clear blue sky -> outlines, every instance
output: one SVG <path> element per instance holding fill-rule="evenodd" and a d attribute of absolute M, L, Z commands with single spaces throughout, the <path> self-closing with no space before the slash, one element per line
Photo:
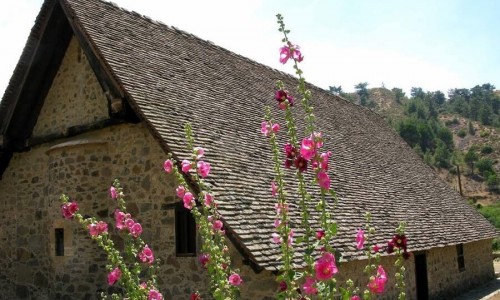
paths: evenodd
<path fill-rule="evenodd" d="M 341 85 L 347 91 L 352 91 L 354 85 L 360 82 L 368 82 L 370 87 L 402 87 L 407 93 L 413 85 L 432 91 L 439 89 L 445 92 L 451 88 L 470 88 L 477 84 L 490 82 L 500 90 L 500 1 L 492 0 L 465 1 L 459 0 L 427 1 L 350 1 L 312 0 L 305 1 L 267 0 L 172 1 L 168 0 L 114 0 L 118 5 L 141 13 L 209 40 L 230 50 L 280 70 L 291 72 L 290 67 L 280 65 L 278 61 L 278 50 L 281 38 L 276 29 L 275 14 L 279 12 L 284 15 L 288 27 L 292 30 L 291 39 L 302 47 L 305 58 L 303 65 L 306 79 L 324 88 L 333 85 Z M 43 0 L 16 0 L 0 10 L 0 94 L 4 91 L 41 5 Z"/>

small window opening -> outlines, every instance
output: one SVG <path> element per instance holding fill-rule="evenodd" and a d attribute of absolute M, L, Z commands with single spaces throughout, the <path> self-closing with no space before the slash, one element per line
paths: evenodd
<path fill-rule="evenodd" d="M 456 245 L 457 256 L 458 268 L 460 272 L 464 271 L 465 269 L 465 262 L 464 255 L 463 244 L 460 244 Z"/>
<path fill-rule="evenodd" d="M 176 256 L 196 256 L 196 226 L 194 218 L 189 210 L 178 204 L 175 209 L 175 225 L 176 247 Z"/>
<path fill-rule="evenodd" d="M 55 255 L 58 256 L 64 256 L 64 228 L 55 228 Z"/>

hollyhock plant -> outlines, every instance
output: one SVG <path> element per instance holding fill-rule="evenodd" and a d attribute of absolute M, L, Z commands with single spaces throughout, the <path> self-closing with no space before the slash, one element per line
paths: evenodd
<path fill-rule="evenodd" d="M 316 238 L 317 240 L 321 240 L 325 235 L 325 231 L 321 229 L 321 230 L 316 231 Z"/>
<path fill-rule="evenodd" d="M 186 190 L 183 185 L 176 187 L 176 194 L 179 198 L 183 198 L 186 192 Z"/>
<path fill-rule="evenodd" d="M 166 160 L 165 160 L 164 164 L 163 168 L 164 166 L 164 171 L 169 174 L 172 172 L 173 168 L 173 161 L 169 159 L 168 159 Z"/>
<path fill-rule="evenodd" d="M 202 300 L 201 295 L 197 292 L 195 292 L 191 294 L 190 299 L 191 300 Z"/>
<path fill-rule="evenodd" d="M 211 168 L 210 164 L 203 161 L 199 161 L 197 164 L 198 172 L 199 175 L 204 178 L 208 176 Z"/>
<path fill-rule="evenodd" d="M 143 230 L 141 224 L 136 222 L 132 224 L 134 225 L 129 226 L 128 228 L 131 235 L 135 238 L 139 237 L 141 234 Z"/>
<path fill-rule="evenodd" d="M 218 231 L 222 230 L 223 226 L 223 225 L 222 221 L 218 220 L 215 220 L 213 223 L 213 229 L 214 231 Z"/>
<path fill-rule="evenodd" d="M 276 197 L 277 193 L 277 186 L 275 181 L 272 181 L 271 184 L 271 193 L 273 197 Z"/>
<path fill-rule="evenodd" d="M 193 149 L 195 153 L 195 159 L 198 160 L 204 156 L 205 150 L 204 148 L 200 147 L 194 147 Z"/>
<path fill-rule="evenodd" d="M 108 275 L 107 277 L 108 283 L 110 286 L 114 285 L 120 278 L 122 274 L 119 268 L 117 267 L 111 271 Z"/>
<path fill-rule="evenodd" d="M 295 160 L 294 163 L 295 167 L 301 172 L 305 172 L 306 171 L 308 166 L 308 162 L 303 156 L 299 155 Z"/>
<path fill-rule="evenodd" d="M 365 238 L 365 234 L 364 230 L 360 229 L 357 230 L 356 239 L 356 248 L 360 250 L 364 248 Z"/>
<path fill-rule="evenodd" d="M 230 275 L 228 279 L 229 283 L 233 286 L 238 286 L 242 284 L 243 282 L 239 274 L 233 273 L 235 274 Z"/>
<path fill-rule="evenodd" d="M 111 186 L 109 190 L 110 197 L 113 199 L 116 199 L 117 197 L 117 192 L 115 187 Z"/>
<path fill-rule="evenodd" d="M 317 173 L 317 177 L 319 186 L 323 189 L 328 190 L 330 189 L 330 183 L 331 185 L 330 179 L 327 173 L 323 171 L 321 171 Z"/>
<path fill-rule="evenodd" d="M 271 240 L 272 238 L 272 242 L 276 244 L 280 244 L 281 242 L 281 237 L 278 233 L 274 232 L 272 234 Z"/>
<path fill-rule="evenodd" d="M 61 205 L 61 212 L 64 218 L 69 219 L 73 219 L 73 218 L 75 214 L 79 209 L 77 202 L 73 201 L 71 202 L 65 203 Z"/>
<path fill-rule="evenodd" d="M 186 192 L 183 197 L 183 204 L 185 208 L 191 210 L 195 205 L 193 194 L 190 192 Z"/>
<path fill-rule="evenodd" d="M 208 263 L 210 258 L 209 254 L 206 254 L 204 253 L 199 255 L 198 260 L 200 264 L 203 267 L 201 268 L 206 268 L 207 263 Z"/>
<path fill-rule="evenodd" d="M 303 58 L 303 57 L 300 50 L 298 49 L 301 48 L 297 45 L 292 45 L 288 46 L 284 46 L 280 48 L 280 60 L 279 58 L 280 63 L 285 64 L 286 64 L 289 59 L 292 58 L 298 62 L 302 62 Z"/>
<path fill-rule="evenodd" d="M 209 193 L 205 193 L 204 196 L 204 205 L 208 207 L 210 207 L 214 201 L 214 199 L 213 195 Z"/>
<path fill-rule="evenodd" d="M 301 144 L 300 153 L 304 159 L 309 160 L 315 156 L 316 154 L 316 144 L 313 138 L 309 137 L 307 137 L 303 139 Z"/>
<path fill-rule="evenodd" d="M 87 227 L 91 236 L 97 236 L 108 232 L 108 226 L 105 222 L 101 221 L 98 222 L 89 224 Z"/>
<path fill-rule="evenodd" d="M 305 294 L 310 295 L 314 295 L 318 293 L 318 291 L 316 287 L 315 288 L 315 283 L 316 283 L 314 279 L 310 277 L 308 277 L 305 279 L 305 283 L 303 285 L 303 290 Z"/>
<path fill-rule="evenodd" d="M 162 300 L 164 299 L 161 293 L 158 291 L 154 289 L 151 289 L 148 294 L 148 300 Z"/>
<path fill-rule="evenodd" d="M 376 294 L 380 294 L 384 292 L 386 281 L 387 283 L 387 278 L 386 273 L 382 266 L 380 265 L 379 264 L 377 271 L 376 276 L 371 277 L 369 282 L 367 286 L 371 292 L 375 293 Z"/>
<path fill-rule="evenodd" d="M 333 275 L 337 273 L 338 271 L 336 264 L 334 255 L 330 253 L 326 252 L 316 261 L 316 262 L 314 266 L 315 270 L 316 278 L 323 281 L 328 280 L 333 277 Z"/>
<path fill-rule="evenodd" d="M 181 166 L 182 172 L 187 173 L 189 172 L 192 167 L 192 166 L 191 162 L 187 160 L 183 160 L 181 164 Z"/>

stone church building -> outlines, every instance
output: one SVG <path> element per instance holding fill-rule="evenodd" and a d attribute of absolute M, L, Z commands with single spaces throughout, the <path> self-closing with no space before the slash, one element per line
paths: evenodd
<path fill-rule="evenodd" d="M 297 82 L 294 78 L 224 49 L 190 34 L 100 0 L 45 0 L 0 106 L 0 287 L 3 299 L 95 299 L 107 286 L 104 254 L 77 225 L 61 218 L 59 210 L 59 197 L 63 192 L 78 200 L 82 214 L 95 215 L 110 223 L 114 207 L 106 192 L 114 178 L 121 179 L 132 214 L 144 226 L 144 236 L 162 262 L 159 284 L 166 299 L 185 299 L 196 289 L 204 290 L 207 280 L 196 259 L 197 239 L 195 229 L 176 198 L 174 178 L 161 171 L 167 153 L 172 153 L 176 159 L 186 158 L 183 125 L 191 121 L 198 144 L 208 149 L 207 158 L 213 168 L 210 182 L 218 200 L 235 264 L 240 267 L 245 284 L 242 289 L 242 299 L 270 299 L 277 288 L 274 280 L 279 250 L 270 238 L 273 231 L 274 203 L 269 191 L 269 183 L 272 179 L 271 153 L 267 141 L 259 132 L 265 105 L 273 105 L 274 82 L 281 78 L 291 90 Z M 438 177 L 376 113 L 310 85 L 318 126 L 327 138 L 325 147 L 333 152 L 330 176 L 340 201 L 331 212 L 340 229 L 334 245 L 344 254 L 339 274 L 341 278 L 353 278 L 361 287 L 367 284 L 362 272 L 365 262 L 354 244 L 355 229 L 364 226 L 364 212 L 371 211 L 377 231 L 373 240 L 381 245 L 390 238 L 399 221 L 406 220 L 411 257 L 405 264 L 408 299 L 446 299 L 494 278 L 490 243 L 497 234 L 494 228 Z M 391 276 L 384 299 L 394 299 L 396 291 Z M 392 277 L 394 256 L 383 256 L 383 262 Z M 297 105 L 298 120 L 303 112 Z M 318 220 L 311 219 L 314 228 Z"/>

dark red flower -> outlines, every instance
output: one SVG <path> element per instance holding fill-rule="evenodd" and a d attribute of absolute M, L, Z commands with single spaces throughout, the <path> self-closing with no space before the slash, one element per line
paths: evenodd
<path fill-rule="evenodd" d="M 291 159 L 285 159 L 284 163 L 284 167 L 288 169 L 290 169 L 293 164 L 293 160 Z"/>
<path fill-rule="evenodd" d="M 191 300 L 202 300 L 201 295 L 197 292 L 195 292 L 191 294 L 190 299 Z"/>
<path fill-rule="evenodd" d="M 285 281 L 281 281 L 279 284 L 279 289 L 282 293 L 282 291 L 286 291 L 288 287 L 287 288 L 287 283 Z"/>
<path fill-rule="evenodd" d="M 394 252 L 394 243 L 391 241 L 389 242 L 388 243 L 386 250 L 387 253 L 390 254 Z"/>
<path fill-rule="evenodd" d="M 275 100 L 279 101 L 277 102 L 282 102 L 286 100 L 287 100 L 288 96 L 286 91 L 282 90 L 277 90 L 275 93 Z"/>
<path fill-rule="evenodd" d="M 410 258 L 411 255 L 412 254 L 406 251 L 404 251 L 402 256 L 404 256 L 402 257 L 406 260 Z"/>
<path fill-rule="evenodd" d="M 296 168 L 301 172 L 303 172 L 307 170 L 307 166 L 308 162 L 305 158 L 300 155 L 295 159 L 294 163 Z"/>
<path fill-rule="evenodd" d="M 316 237 L 319 241 L 320 240 L 325 236 L 325 231 L 321 229 L 321 230 L 316 231 Z"/>
<path fill-rule="evenodd" d="M 284 150 L 287 158 L 292 159 L 297 155 L 297 150 L 294 146 L 289 143 L 288 143 L 284 145 Z"/>
<path fill-rule="evenodd" d="M 405 235 L 402 235 L 398 234 L 394 236 L 392 241 L 395 245 L 395 246 L 399 248 L 406 249 L 407 245 L 407 239 Z"/>
<path fill-rule="evenodd" d="M 210 258 L 209 254 L 201 254 L 198 258 L 200 265 L 204 268 L 206 268 L 207 263 L 209 262 Z"/>

